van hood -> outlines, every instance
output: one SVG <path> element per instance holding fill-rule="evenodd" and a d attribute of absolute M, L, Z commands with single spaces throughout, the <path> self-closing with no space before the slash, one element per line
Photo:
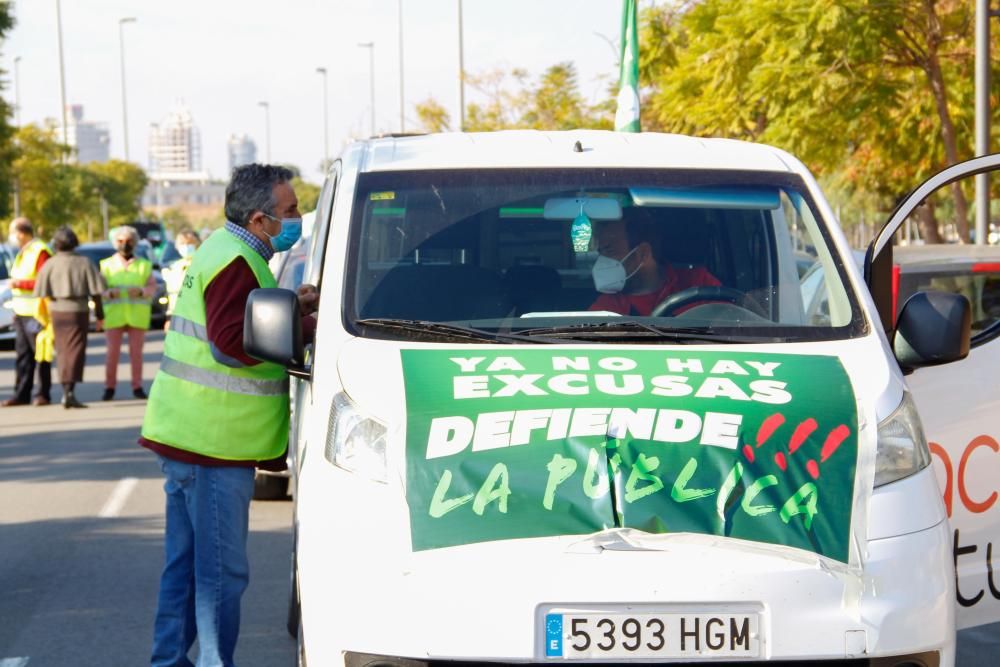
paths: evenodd
<path fill-rule="evenodd" d="M 903 387 L 875 336 L 848 341 L 748 346 L 524 346 L 418 345 L 358 338 L 346 344 L 337 365 L 344 390 L 361 412 L 387 425 L 390 467 L 401 471 L 410 518 L 412 547 L 416 551 L 487 541 L 630 530 L 655 535 L 683 533 L 735 538 L 760 544 L 804 550 L 837 564 L 852 561 L 852 535 L 863 535 L 863 510 L 870 494 L 878 418 L 898 405 Z"/>

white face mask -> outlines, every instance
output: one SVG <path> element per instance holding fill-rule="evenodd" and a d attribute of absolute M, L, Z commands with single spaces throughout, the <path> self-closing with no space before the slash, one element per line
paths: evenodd
<path fill-rule="evenodd" d="M 10 233 L 8 238 L 8 242 L 11 246 L 18 247 L 20 246 L 18 234 L 14 233 Z"/>
<path fill-rule="evenodd" d="M 627 280 L 637 273 L 641 265 L 628 275 L 623 262 L 638 249 L 634 248 L 620 260 L 602 255 L 599 255 L 592 268 L 592 275 L 596 291 L 603 293 L 619 293 L 625 287 Z"/>

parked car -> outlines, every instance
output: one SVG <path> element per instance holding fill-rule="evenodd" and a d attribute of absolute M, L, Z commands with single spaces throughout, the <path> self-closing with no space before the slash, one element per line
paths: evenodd
<path fill-rule="evenodd" d="M 303 282 L 303 277 L 306 261 L 308 257 L 309 239 L 303 236 L 289 251 L 276 254 L 272 259 L 275 277 L 280 288 L 295 291 Z M 277 472 L 257 469 L 255 473 L 253 499 L 258 500 L 288 499 L 290 470 L 294 465 L 289 447 L 288 470 Z M 293 378 L 290 384 L 290 392 L 293 400 L 298 387 L 298 380 Z M 291 403 L 291 410 L 295 409 L 294 399 Z"/>
<path fill-rule="evenodd" d="M 162 328 L 166 319 L 166 308 L 168 301 L 166 293 L 166 286 L 159 269 L 154 268 L 153 276 L 157 284 L 157 288 L 152 301 L 151 328 Z M 103 241 L 83 244 L 77 247 L 76 252 L 86 256 L 99 268 L 100 261 L 113 255 L 117 251 L 110 242 Z M 141 242 L 136 247 L 135 252 L 137 256 L 150 259 L 150 248 L 147 243 Z M 95 320 L 92 310 L 91 319 L 93 324 Z"/>
<path fill-rule="evenodd" d="M 257 290 L 249 299 L 245 345 L 252 356 L 285 366 L 297 382 L 291 431 L 295 515 L 290 628 L 298 636 L 300 664 L 391 665 L 657 661 L 826 662 L 854 665 L 953 667 L 955 652 L 954 540 L 907 378 L 947 369 L 968 354 L 970 305 L 963 296 L 933 292 L 914 295 L 892 322 L 892 234 L 903 221 L 895 216 L 872 245 L 871 261 L 860 271 L 817 183 L 801 162 L 779 149 L 739 142 L 664 135 L 575 131 L 493 133 L 374 139 L 350 145 L 335 163 L 322 190 L 303 280 L 321 286 L 316 342 L 310 352 L 300 344 L 296 296 L 283 289 Z M 650 310 L 618 309 L 614 296 L 644 264 L 655 262 L 658 276 L 711 276 L 717 282 L 655 297 Z M 801 251 L 822 265 L 826 315 L 812 317 L 800 281 Z M 986 588 L 993 567 L 981 551 L 964 564 Z M 1000 167 L 1000 155 L 949 170 L 946 177 Z M 921 188 L 897 210 L 906 215 L 927 196 Z M 974 502 L 996 500 L 984 489 Z"/>
<path fill-rule="evenodd" d="M 16 252 L 7 245 L 0 244 L 0 348 L 7 349 L 13 349 L 16 336 L 14 326 L 14 313 L 12 307 L 12 293 L 10 285 L 10 272 Z"/>

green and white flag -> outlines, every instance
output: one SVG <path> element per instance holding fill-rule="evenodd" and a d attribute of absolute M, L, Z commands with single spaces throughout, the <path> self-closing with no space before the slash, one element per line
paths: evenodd
<path fill-rule="evenodd" d="M 617 109 L 615 119 L 615 130 L 623 132 L 641 132 L 640 121 L 638 87 L 638 65 L 639 55 L 637 17 L 637 0 L 623 0 L 623 9 L 621 25 L 620 90 L 617 99 Z"/>

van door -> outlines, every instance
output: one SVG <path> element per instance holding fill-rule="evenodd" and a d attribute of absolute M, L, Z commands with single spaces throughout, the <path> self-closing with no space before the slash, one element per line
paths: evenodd
<path fill-rule="evenodd" d="M 997 388 L 997 379 L 1000 375 L 1000 341 L 995 326 L 974 338 L 969 354 L 964 360 L 917 369 L 906 378 L 914 396 L 934 460 L 934 466 L 953 531 L 953 548 L 957 580 L 957 624 L 959 629 L 1000 621 L 1000 576 L 993 574 L 994 541 L 1000 549 L 1000 421 L 1000 392 Z M 865 260 L 865 275 L 890 340 L 893 335 L 893 284 L 892 236 L 920 204 L 935 191 L 957 180 L 1000 169 L 1000 154 L 992 154 L 954 165 L 927 180 L 900 204 L 870 246 Z"/>

